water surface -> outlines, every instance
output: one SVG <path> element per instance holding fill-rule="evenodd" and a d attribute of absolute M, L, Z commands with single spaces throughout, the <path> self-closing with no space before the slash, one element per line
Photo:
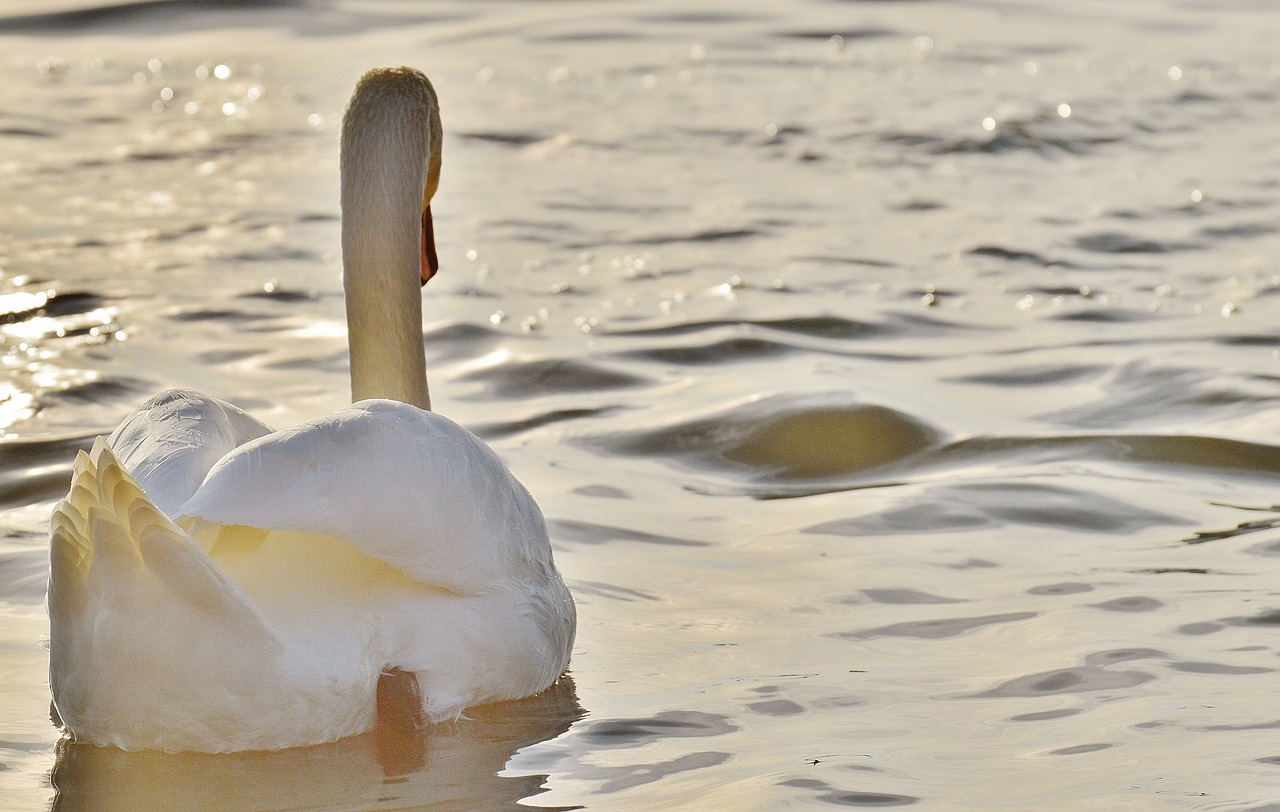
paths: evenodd
<path fill-rule="evenodd" d="M 1280 716 L 1273 697 L 1280 652 L 1280 338 L 1272 318 L 1280 291 L 1279 21 L 1268 3 L 1195 0 L 892 2 L 805 0 L 777 8 L 705 0 L 530 2 L 41 3 L 18 0 L 0 15 L 0 177 L 0 805 L 7 809 L 698 809 L 872 808 L 1261 809 L 1280 803 Z M 49 720 L 43 601 L 48 510 L 65 489 L 73 453 L 161 387 L 194 385 L 280 426 L 336 408 L 347 395 L 338 231 L 336 126 L 354 78 L 374 64 L 419 66 L 434 79 L 446 112 L 445 169 L 434 212 L 443 271 L 427 288 L 424 332 L 437 408 L 483 435 L 535 493 L 550 521 L 558 562 L 579 602 L 580 628 L 569 679 L 542 698 L 489 709 L 406 742 L 371 735 L 306 750 L 222 757 L 122 753 L 61 743 Z"/>

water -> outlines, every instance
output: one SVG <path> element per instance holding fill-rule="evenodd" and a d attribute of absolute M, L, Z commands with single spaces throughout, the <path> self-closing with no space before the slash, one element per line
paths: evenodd
<path fill-rule="evenodd" d="M 8 99 L 0 115 L 0 531 L 0 798 L 5 809 L 497 808 L 694 809 L 878 808 L 1259 809 L 1280 805 L 1280 748 L 1275 744 L 1280 508 L 1280 340 L 1272 316 L 1280 289 L 1280 67 L 1274 47 L 1280 25 L 1269 3 L 1192 0 L 877 2 L 803 0 L 778 8 L 723 2 L 342 2 L 99 4 L 18 0 L 0 17 L 0 64 Z M 541 501 L 581 618 L 571 678 L 545 697 L 486 710 L 408 742 L 363 737 L 307 750 L 225 757 L 165 756 L 61 745 L 47 717 L 44 591 L 47 512 L 65 488 L 72 454 L 158 388 L 195 385 L 279 425 L 336 408 L 347 392 L 338 249 L 336 124 L 354 79 L 365 67 L 406 62 L 431 74 L 445 106 L 445 168 L 434 210 L 443 271 L 426 290 L 428 353 L 436 408 L 484 435 Z"/>

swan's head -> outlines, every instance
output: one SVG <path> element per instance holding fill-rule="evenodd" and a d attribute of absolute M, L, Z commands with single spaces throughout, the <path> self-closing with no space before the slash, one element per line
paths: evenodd
<path fill-rule="evenodd" d="M 343 120 L 341 157 L 342 167 L 342 206 L 345 220 L 366 212 L 405 211 L 408 207 L 396 194 L 408 184 L 421 192 L 421 208 L 416 216 L 421 228 L 420 274 L 423 285 L 438 269 L 430 205 L 440 181 L 442 129 L 437 96 L 430 82 L 424 74 L 412 67 L 373 69 L 364 74 L 357 83 Z"/>

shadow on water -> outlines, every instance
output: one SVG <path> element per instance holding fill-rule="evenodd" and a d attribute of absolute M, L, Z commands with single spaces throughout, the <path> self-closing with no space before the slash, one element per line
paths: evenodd
<path fill-rule="evenodd" d="M 431 726 L 417 733 L 397 733 L 383 726 L 367 734 L 309 748 L 216 755 L 191 753 L 129 752 L 111 748 L 60 741 L 51 780 L 56 792 L 54 812 L 95 812 L 163 810 L 223 810 L 238 812 L 267 809 L 429 808 L 435 810 L 525 809 L 518 801 L 539 794 L 546 775 L 499 775 L 516 751 L 561 735 L 585 714 L 568 675 L 542 694 L 523 700 L 469 709 L 467 719 Z"/>

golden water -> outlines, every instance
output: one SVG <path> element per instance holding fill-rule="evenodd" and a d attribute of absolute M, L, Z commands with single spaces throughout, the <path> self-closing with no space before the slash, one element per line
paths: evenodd
<path fill-rule="evenodd" d="M 927 2 L 509 2 L 43 3 L 15 0 L 0 15 L 0 428 L 0 807 L 7 809 L 490 809 L 521 806 L 622 810 L 907 807 L 922 809 L 1263 809 L 1280 803 L 1280 716 L 1274 694 L 1280 647 L 1280 337 L 1274 316 L 1280 285 L 1280 23 L 1269 3 L 1174 0 Z M 443 270 L 424 292 L 435 407 L 486 437 L 541 501 L 581 619 L 570 679 L 545 697 L 493 708 L 407 741 L 368 736 L 304 750 L 222 757 L 124 753 L 61 743 L 49 720 L 43 607 L 47 513 L 66 485 L 72 454 L 159 388 L 193 385 L 281 425 L 337 407 L 347 392 L 338 250 L 336 125 L 354 77 L 370 66 L 406 62 L 432 75 L 446 112 L 445 168 L 434 212 Z"/>

